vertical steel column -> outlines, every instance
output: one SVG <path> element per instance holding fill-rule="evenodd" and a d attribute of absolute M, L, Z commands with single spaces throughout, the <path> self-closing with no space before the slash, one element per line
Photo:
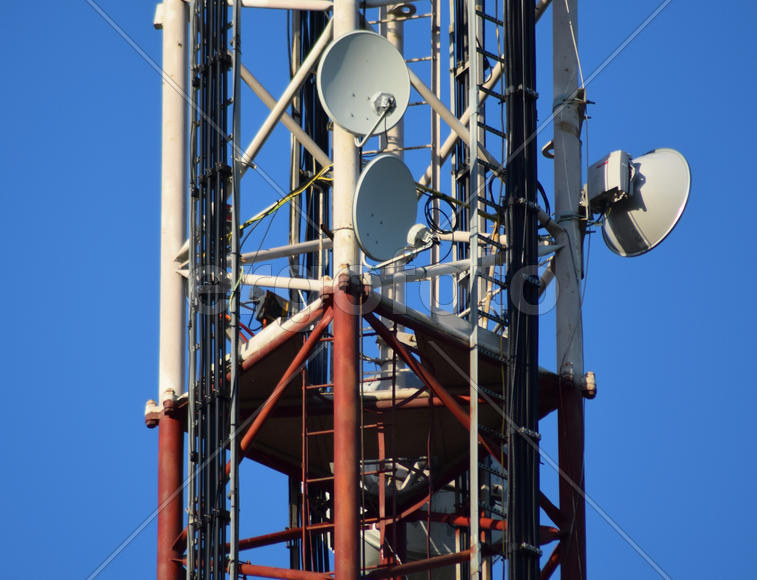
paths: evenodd
<path fill-rule="evenodd" d="M 354 296 L 348 291 L 353 268 L 360 264 L 352 221 L 352 201 L 359 171 L 359 158 L 352 134 L 335 123 L 333 131 L 334 182 L 333 187 L 333 253 L 334 277 L 337 282 L 334 297 L 334 491 L 335 577 L 341 580 L 356 580 L 359 575 L 360 546 L 359 529 L 359 485 L 358 360 L 358 305 Z M 358 12 L 355 0 L 336 0 L 334 4 L 334 39 L 338 38 L 356 29 Z"/>
<path fill-rule="evenodd" d="M 393 6 L 383 6 L 380 10 L 380 32 L 404 57 L 404 21 L 403 17 L 398 18 Z M 379 137 L 380 146 L 386 153 L 390 153 L 404 161 L 404 117 L 394 126 Z M 381 366 L 381 376 L 385 378 L 394 375 L 398 386 L 403 387 L 405 376 L 396 374 L 399 369 L 393 359 L 392 351 L 383 341 L 379 341 L 379 357 L 382 361 Z M 394 282 L 383 288 L 386 297 L 398 304 L 405 304 L 405 285 L 402 281 Z M 382 272 L 388 276 L 402 271 L 406 262 L 403 259 L 385 267 Z M 398 331 L 403 331 L 402 327 L 398 327 Z"/>
<path fill-rule="evenodd" d="M 583 398 L 579 386 L 584 377 L 582 320 L 580 282 L 582 274 L 582 251 L 580 211 L 581 188 L 580 111 L 582 104 L 578 91 L 577 18 L 577 0 L 563 0 L 553 3 L 553 108 L 556 112 L 554 122 L 554 165 L 555 209 L 558 221 L 565 231 L 556 240 L 564 248 L 555 255 L 555 271 L 558 287 L 556 310 L 557 326 L 557 369 L 562 381 L 561 401 L 558 410 L 559 464 L 564 474 L 584 489 L 584 433 Z M 560 478 L 560 508 L 568 527 L 560 549 L 561 578 L 568 580 L 586 579 L 585 501 L 581 493 L 575 491 L 564 476 Z"/>
<path fill-rule="evenodd" d="M 470 578 L 474 580 L 481 578 L 481 564 L 479 514 L 480 510 L 479 487 L 479 469 L 478 374 L 479 351 L 478 347 L 479 333 L 479 231 L 480 219 L 478 213 L 479 178 L 478 147 L 479 98 L 478 94 L 479 72 L 477 4 L 476 0 L 467 0 L 468 68 L 468 108 L 471 112 L 470 117 L 470 134 L 468 164 L 468 215 L 470 236 L 469 241 L 469 320 L 472 325 L 469 347 L 469 385 L 470 407 L 469 447 L 470 573 Z"/>
<path fill-rule="evenodd" d="M 334 490 L 333 503 L 334 507 L 335 541 L 334 547 L 335 577 L 341 580 L 357 580 L 359 573 L 360 538 L 359 529 L 359 495 L 358 491 L 360 459 L 358 445 L 360 439 L 358 416 L 358 317 L 354 313 L 359 307 L 356 299 L 349 289 L 350 277 L 346 274 L 340 274 L 335 294 L 334 319 Z"/>
<path fill-rule="evenodd" d="M 232 181 L 231 204 L 231 286 L 230 322 L 229 327 L 231 331 L 230 350 L 230 392 L 229 445 L 230 462 L 229 483 L 230 525 L 229 545 L 229 577 L 235 580 L 238 576 L 239 536 L 239 523 L 240 499 L 239 494 L 238 447 L 236 441 L 239 419 L 239 374 L 241 370 L 239 357 L 240 317 L 240 293 L 239 278 L 241 273 L 240 262 L 240 187 L 241 171 L 239 159 L 241 153 L 239 139 L 241 132 L 241 80 L 240 76 L 241 62 L 241 0 L 234 0 L 232 18 L 233 53 L 232 67 L 233 75 L 232 98 L 233 106 L 232 129 Z"/>
<path fill-rule="evenodd" d="M 441 10 L 440 0 L 431 0 L 432 21 L 431 26 L 431 91 L 441 99 Z M 430 187 L 437 191 L 441 191 L 440 172 L 441 167 L 440 138 L 441 123 L 439 114 L 431 107 L 431 162 Z M 438 277 L 430 281 L 430 310 L 433 317 L 435 309 L 440 308 L 440 281 Z M 431 249 L 431 263 L 436 263 L 440 261 L 440 249 L 438 244 L 434 244 Z M 434 219 L 439 223 L 439 203 L 437 199 L 433 204 Z"/>
<path fill-rule="evenodd" d="M 159 401 L 163 409 L 159 422 L 158 506 L 164 506 L 158 513 L 157 574 L 159 580 L 175 580 L 181 577 L 182 567 L 176 561 L 181 555 L 172 547 L 182 528 L 182 476 L 183 434 L 180 421 L 173 413 L 173 399 L 184 391 L 185 315 L 185 291 L 183 278 L 176 272 L 178 265 L 175 259 L 186 237 L 187 109 L 185 98 L 187 86 L 187 8 L 183 0 L 164 0 L 162 29 L 163 35 L 162 133 L 161 234 L 159 370 Z"/>

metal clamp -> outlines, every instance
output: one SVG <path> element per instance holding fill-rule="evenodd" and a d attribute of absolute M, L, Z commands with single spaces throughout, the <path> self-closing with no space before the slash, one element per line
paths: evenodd
<path fill-rule="evenodd" d="M 537 441 L 541 440 L 541 435 L 537 432 L 521 426 L 517 430 L 523 437 L 527 437 L 533 440 Z"/>
<path fill-rule="evenodd" d="M 378 93 L 373 99 L 373 106 L 375 111 L 380 114 L 376 122 L 365 136 L 361 139 L 355 136 L 355 144 L 357 148 L 362 148 L 388 114 L 396 108 L 396 100 L 393 95 L 386 93 Z"/>

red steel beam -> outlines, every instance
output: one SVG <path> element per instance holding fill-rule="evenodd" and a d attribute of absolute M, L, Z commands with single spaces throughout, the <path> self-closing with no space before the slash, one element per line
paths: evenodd
<path fill-rule="evenodd" d="M 245 539 L 239 540 L 239 550 L 247 550 L 292 540 L 301 536 L 303 532 L 303 527 L 297 527 Z M 333 529 L 333 524 L 330 522 L 321 522 L 323 523 L 309 524 L 304 531 L 308 532 L 323 533 L 327 532 Z"/>
<path fill-rule="evenodd" d="M 561 544 L 559 542 L 554 549 L 548 560 L 545 564 L 541 571 L 540 576 L 540 580 L 548 580 L 552 575 L 556 569 L 559 564 L 560 558 L 560 548 Z"/>
<path fill-rule="evenodd" d="M 392 347 L 411 369 L 442 402 L 447 407 L 466 429 L 470 429 L 470 420 L 468 415 L 457 402 L 455 398 L 415 359 L 409 354 L 402 343 L 371 313 L 365 313 L 364 317 L 374 330 Z M 539 498 L 540 506 L 544 508 L 550 517 L 556 524 L 561 525 L 565 520 L 565 513 L 558 510 L 540 491 Z M 494 453 L 493 449 L 483 437 L 479 434 L 479 440 L 490 455 L 499 461 L 499 455 Z M 583 431 L 581 431 L 581 457 L 583 457 Z M 585 528 L 584 530 L 584 560 L 585 564 Z M 581 510 L 585 509 L 582 502 Z M 562 484 L 565 479 L 560 479 Z"/>
<path fill-rule="evenodd" d="M 282 377 L 261 408 L 239 443 L 240 451 L 240 460 L 243 455 L 273 410 L 289 384 L 299 371 L 318 342 L 321 336 L 330 323 L 333 315 L 332 310 L 328 308 L 323 316 L 302 347 L 292 361 Z M 230 467 L 228 463 L 225 471 L 229 473 Z"/>
<path fill-rule="evenodd" d="M 330 573 L 323 573 L 272 567 L 245 563 L 239 563 L 239 574 L 257 577 L 281 579 L 302 580 L 330 580 L 334 578 Z"/>
<path fill-rule="evenodd" d="M 363 578 L 372 579 L 400 577 L 406 575 L 414 573 L 457 564 L 470 559 L 470 550 L 464 550 L 464 551 L 428 558 L 394 566 L 385 567 L 373 570 L 364 575 Z"/>
<path fill-rule="evenodd" d="M 172 407 L 167 406 L 160 416 L 159 422 L 158 483 L 157 550 L 157 580 L 178 580 L 183 577 L 183 568 L 178 560 L 182 555 L 175 545 L 177 537 L 182 533 L 183 501 L 182 463 L 183 453 L 183 431 L 181 422 L 175 415 Z"/>
<path fill-rule="evenodd" d="M 421 512 L 408 518 L 408 521 L 429 519 L 433 522 L 445 523 L 455 527 L 469 527 L 470 519 L 468 516 L 454 513 L 425 512 Z M 484 517 L 479 517 L 479 525 L 482 530 L 491 530 L 504 531 L 508 528 L 506 520 L 496 519 Z M 557 539 L 561 536 L 561 532 L 558 528 L 546 526 L 540 526 L 540 543 L 544 545 Z"/>
<path fill-rule="evenodd" d="M 303 528 L 297 527 L 240 540 L 239 545 L 239 551 L 247 550 L 289 541 L 298 538 L 303 532 Z M 446 523 L 456 527 L 469 527 L 469 517 L 462 515 L 433 512 L 429 514 L 425 511 L 421 512 L 417 511 L 405 517 L 399 516 L 396 521 L 400 522 L 425 521 L 427 518 L 434 522 Z M 506 521 L 482 517 L 480 521 L 480 528 L 486 530 L 497 530 L 502 531 L 506 529 L 507 525 Z M 561 532 L 557 528 L 546 526 L 541 526 L 541 543 L 546 544 L 560 537 Z M 327 533 L 333 529 L 334 525 L 331 521 L 308 525 L 305 531 L 309 533 Z M 381 518 L 366 518 L 363 522 L 367 525 L 380 524 Z M 392 517 L 387 517 L 384 521 L 393 521 Z"/>
<path fill-rule="evenodd" d="M 539 494 L 539 504 L 549 518 L 559 527 L 566 527 L 567 523 L 560 509 L 549 500 L 544 493 L 540 491 Z"/>
<path fill-rule="evenodd" d="M 586 576 L 586 532 L 584 486 L 584 429 L 583 396 L 578 387 L 571 382 L 564 382 L 561 386 L 561 397 L 558 406 L 558 458 L 561 472 L 559 482 L 559 501 L 561 516 L 568 525 L 561 526 L 565 531 L 560 552 L 561 577 L 565 580 L 584 580 Z"/>
<path fill-rule="evenodd" d="M 334 545 L 335 577 L 341 580 L 356 580 L 359 576 L 360 547 L 359 522 L 359 470 L 360 460 L 358 444 L 359 440 L 358 361 L 358 326 L 360 306 L 356 297 L 351 291 L 349 275 L 341 274 L 338 279 L 333 302 L 334 318 L 333 335 L 334 417 Z"/>

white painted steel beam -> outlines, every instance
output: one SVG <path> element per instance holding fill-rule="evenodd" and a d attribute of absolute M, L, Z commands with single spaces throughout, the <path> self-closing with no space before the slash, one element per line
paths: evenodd
<path fill-rule="evenodd" d="M 317 63 L 322 53 L 330 42 L 334 26 L 333 19 L 327 25 L 320 37 L 300 67 L 258 131 L 253 140 L 245 151 L 241 158 L 242 172 L 246 170 L 270 135 L 275 126 L 299 89 Z"/>
<path fill-rule="evenodd" d="M 161 410 L 163 401 L 181 395 L 184 391 L 184 382 L 186 321 L 185 280 L 176 272 L 179 264 L 176 260 L 186 239 L 187 143 L 187 103 L 185 99 L 188 90 L 187 25 L 187 6 L 180 0 L 166 0 L 162 3 L 161 22 L 163 36 L 162 125 L 161 230 L 159 354 L 158 399 Z"/>
<path fill-rule="evenodd" d="M 325 167 L 331 164 L 331 159 L 302 128 L 289 114 L 284 111 L 281 115 L 280 119 L 282 123 L 318 162 L 320 164 Z M 248 69 L 242 65 L 240 71 L 240 75 L 243 80 L 263 102 L 269 109 L 273 110 L 276 105 L 276 101 L 274 98 Z"/>
<path fill-rule="evenodd" d="M 241 261 L 246 264 L 266 261 L 279 258 L 296 256 L 304 253 L 308 253 L 318 251 L 322 249 L 330 249 L 332 246 L 332 241 L 326 238 L 316 240 L 312 240 L 289 245 L 246 253 L 241 256 Z"/>

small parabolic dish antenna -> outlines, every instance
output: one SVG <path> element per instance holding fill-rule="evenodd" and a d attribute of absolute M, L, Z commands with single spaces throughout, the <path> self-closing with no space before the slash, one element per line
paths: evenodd
<path fill-rule="evenodd" d="M 688 200 L 691 181 L 689 165 L 681 153 L 670 148 L 659 148 L 639 157 L 629 160 L 632 171 L 630 185 L 631 195 L 609 206 L 605 214 L 603 229 L 604 240 L 609 249 L 621 256 L 628 257 L 637 256 L 647 252 L 662 242 L 678 223 Z"/>
<path fill-rule="evenodd" d="M 395 126 L 403 116 L 408 105 L 410 93 L 409 75 L 404 59 L 397 49 L 382 36 L 368 31 L 353 31 L 331 42 L 320 61 L 317 72 L 317 89 L 323 107 L 332 120 L 348 131 L 356 135 L 370 135 L 377 131 L 382 132 Z"/>
<path fill-rule="evenodd" d="M 363 251 L 371 258 L 382 262 L 391 259 L 406 247 L 408 232 L 415 222 L 417 207 L 416 185 L 409 169 L 397 156 L 382 154 L 374 158 L 363 170 L 358 180 L 353 206 L 353 224 L 358 243 Z"/>

